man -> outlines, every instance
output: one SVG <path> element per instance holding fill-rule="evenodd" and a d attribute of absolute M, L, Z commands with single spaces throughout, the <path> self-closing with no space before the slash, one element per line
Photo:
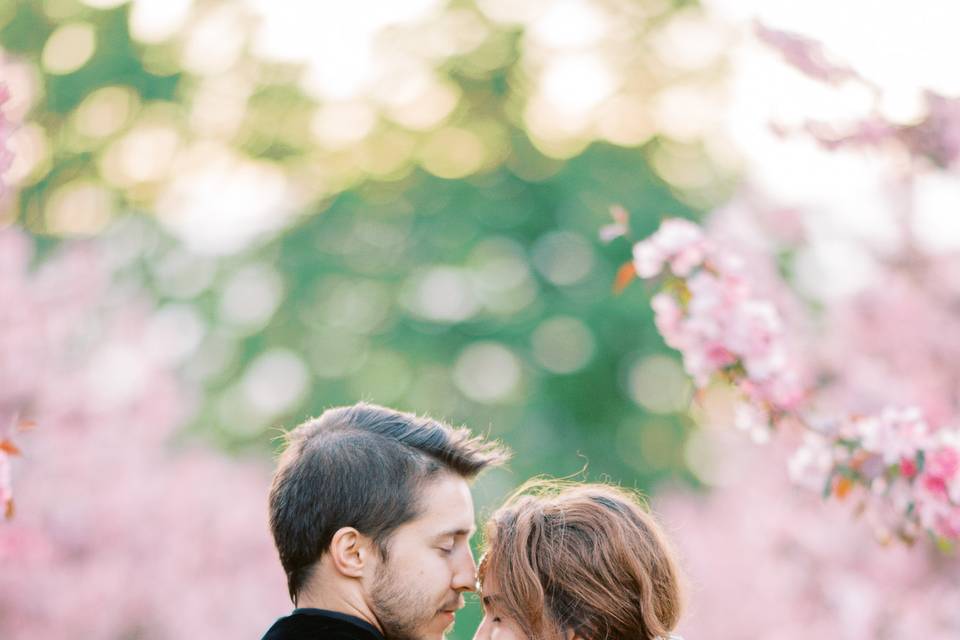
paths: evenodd
<path fill-rule="evenodd" d="M 474 531 L 474 511 L 468 483 L 483 469 L 504 462 L 509 454 L 497 445 L 440 422 L 361 402 L 354 406 L 331 409 L 291 431 L 270 491 L 270 524 L 295 607 L 294 613 L 275 622 L 262 640 L 440 640 L 463 604 L 462 593 L 475 588 L 476 568 L 468 540 Z"/>

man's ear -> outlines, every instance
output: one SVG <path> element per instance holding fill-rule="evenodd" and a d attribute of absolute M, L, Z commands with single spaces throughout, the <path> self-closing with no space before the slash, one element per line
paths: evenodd
<path fill-rule="evenodd" d="M 566 640 L 587 640 L 572 629 L 567 628 L 566 633 Z"/>
<path fill-rule="evenodd" d="M 363 576 L 365 567 L 369 567 L 373 556 L 371 541 L 352 527 L 342 527 L 336 531 L 332 539 L 329 550 L 331 561 L 338 572 L 346 576 L 359 578 Z"/>

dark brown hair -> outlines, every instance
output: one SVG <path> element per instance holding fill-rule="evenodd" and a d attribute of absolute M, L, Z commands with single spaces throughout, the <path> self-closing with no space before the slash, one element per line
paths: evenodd
<path fill-rule="evenodd" d="M 563 637 L 568 628 L 591 640 L 650 640 L 668 636 L 679 620 L 682 601 L 679 570 L 673 550 L 652 515 L 640 505 L 639 498 L 620 488 L 601 484 L 582 484 L 534 479 L 519 489 L 490 519 L 485 528 L 486 552 L 480 564 L 480 584 L 496 583 L 495 597 L 497 610 L 517 623 L 529 637 L 544 640 Z"/>
<path fill-rule="evenodd" d="M 372 538 L 384 557 L 390 534 L 399 526 L 417 517 L 420 511 L 418 500 L 422 484 L 442 471 L 449 471 L 470 480 L 486 467 L 502 463 L 509 455 L 496 444 L 471 435 L 467 428 L 453 428 L 436 420 L 365 403 L 333 408 L 291 430 L 272 482 L 269 501 L 271 530 L 286 575 L 291 599 L 296 603 L 298 594 L 308 581 L 315 563 L 328 548 L 336 531 L 347 525 Z"/>

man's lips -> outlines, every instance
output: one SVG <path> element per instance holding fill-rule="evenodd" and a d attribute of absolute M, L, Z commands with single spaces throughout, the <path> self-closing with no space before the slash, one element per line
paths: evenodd
<path fill-rule="evenodd" d="M 461 599 L 458 601 L 440 609 L 438 614 L 449 615 L 451 618 L 454 617 L 457 611 L 464 606 L 465 602 Z"/>
<path fill-rule="evenodd" d="M 436 616 L 440 618 L 444 625 L 452 625 L 456 619 L 456 612 L 449 610 L 441 610 Z"/>

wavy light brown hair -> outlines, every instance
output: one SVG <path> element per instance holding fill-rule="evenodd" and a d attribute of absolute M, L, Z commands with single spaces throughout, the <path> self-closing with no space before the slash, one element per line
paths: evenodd
<path fill-rule="evenodd" d="M 496 584 L 495 598 L 495 609 L 516 622 L 528 637 L 546 640 L 563 637 L 569 628 L 588 640 L 650 640 L 667 637 L 679 621 L 682 604 L 680 574 L 674 552 L 656 520 L 642 505 L 640 497 L 614 486 L 534 479 L 523 486 L 490 518 L 485 529 L 485 552 L 479 568 L 480 585 Z"/>

